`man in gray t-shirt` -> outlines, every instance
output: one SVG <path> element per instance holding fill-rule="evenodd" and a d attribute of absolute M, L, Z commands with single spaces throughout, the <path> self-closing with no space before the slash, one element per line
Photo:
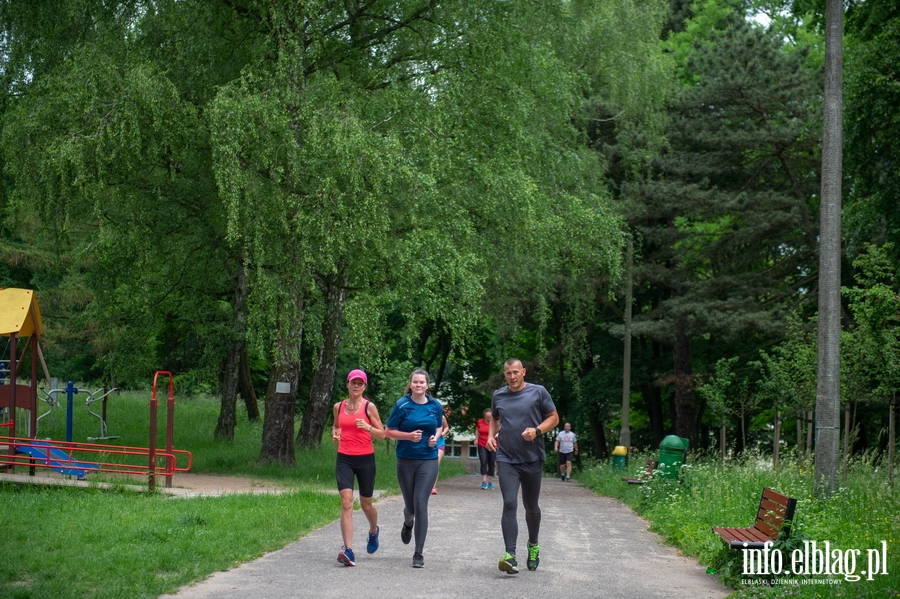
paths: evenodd
<path fill-rule="evenodd" d="M 508 385 L 495 391 L 492 397 L 492 418 L 487 443 L 488 452 L 496 450 L 499 481 L 503 504 L 501 525 L 506 551 L 499 563 L 499 569 L 510 574 L 518 573 L 516 554 L 518 527 L 516 516 L 518 491 L 522 488 L 522 499 L 529 536 L 527 565 L 529 570 L 536 570 L 539 563 L 540 548 L 538 543 L 541 515 L 539 500 L 544 461 L 546 456 L 542 434 L 558 425 L 559 419 L 555 405 L 545 387 L 523 381 L 526 371 L 520 360 L 512 358 L 504 363 L 504 376 Z M 499 440 L 495 443 L 495 436 L 499 431 Z"/>

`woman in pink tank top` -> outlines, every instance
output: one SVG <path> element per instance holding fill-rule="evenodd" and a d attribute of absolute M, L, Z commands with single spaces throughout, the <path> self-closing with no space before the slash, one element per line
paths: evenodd
<path fill-rule="evenodd" d="M 356 560 L 352 547 L 353 525 L 352 521 L 354 476 L 358 484 L 360 505 L 370 525 L 366 551 L 371 554 L 377 550 L 380 530 L 377 523 L 378 513 L 372 502 L 376 472 L 373 439 L 383 440 L 385 435 L 377 406 L 362 395 L 367 385 L 367 374 L 361 370 L 352 370 L 347 377 L 348 398 L 333 404 L 334 423 L 333 428 L 333 440 L 338 446 L 336 465 L 336 476 L 341 502 L 340 526 L 343 539 L 343 546 L 336 559 L 346 566 L 356 566 Z"/>

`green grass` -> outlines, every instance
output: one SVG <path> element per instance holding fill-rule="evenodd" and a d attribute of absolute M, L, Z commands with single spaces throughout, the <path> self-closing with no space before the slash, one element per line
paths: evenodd
<path fill-rule="evenodd" d="M 701 563 L 715 569 L 721 580 L 738 591 L 733 596 L 742 599 L 769 597 L 900 597 L 900 494 L 888 486 L 884 472 L 869 459 L 857 460 L 837 493 L 826 499 L 818 499 L 813 492 L 813 480 L 810 465 L 798 468 L 792 461 L 785 461 L 779 470 L 772 470 L 764 458 L 754 456 L 722 466 L 713 460 L 695 460 L 685 468 L 682 482 L 658 480 L 642 485 L 629 485 L 620 480 L 623 475 L 635 476 L 646 457 L 633 461 L 627 473 L 615 471 L 608 465 L 598 465 L 580 474 L 578 479 L 600 494 L 620 499 L 651 523 L 651 529 L 682 550 L 685 555 L 696 556 Z M 841 578 L 840 585 L 757 586 L 741 575 L 742 561 L 741 552 L 728 550 L 711 528 L 718 525 L 743 527 L 753 525 L 761 491 L 764 485 L 798 499 L 791 541 L 781 550 L 787 565 L 795 544 L 815 540 L 819 549 L 825 540 L 830 541 L 832 549 L 861 549 L 855 572 L 866 569 L 866 550 L 880 548 L 882 539 L 888 543 L 888 575 L 875 576 L 874 580 L 846 581 L 843 576 L 822 577 L 789 577 L 797 580 L 813 578 Z"/>
<path fill-rule="evenodd" d="M 336 494 L 324 492 L 336 488 L 334 474 L 335 446 L 326 440 L 318 450 L 297 450 L 295 467 L 257 463 L 261 441 L 261 424 L 239 423 L 233 443 L 222 443 L 211 440 L 219 408 L 212 397 L 176 398 L 174 447 L 191 451 L 194 457 L 192 472 L 244 476 L 278 483 L 293 491 L 279 495 L 251 495 L 174 499 L 159 493 L 136 493 L 119 484 L 112 491 L 0 484 L 0 512 L 4 524 L 0 544 L 0 599 L 134 598 L 159 596 L 190 582 L 280 548 L 339 517 L 340 501 Z M 108 408 L 108 434 L 121 437 L 107 443 L 143 447 L 149 443 L 149 394 L 129 393 L 111 397 Z M 390 493 L 397 493 L 394 456 L 379 442 L 376 453 L 378 473 L 375 487 Z M 87 436 L 99 436 L 99 420 L 90 416 L 76 395 L 72 441 L 85 442 Z M 38 437 L 65 440 L 65 406 L 41 421 Z M 447 459 L 441 465 L 441 477 L 464 473 L 461 465 Z M 90 475 L 92 480 L 122 481 L 114 475 Z M 160 396 L 159 427 L 164 428 L 165 406 Z M 157 443 L 165 443 L 162 429 Z"/>
<path fill-rule="evenodd" d="M 0 505 L 6 524 L 1 546 L 6 557 L 0 566 L 0 598 L 103 598 L 154 597 L 192 581 L 279 548 L 330 521 L 337 515 L 335 498 L 319 493 L 300 492 L 291 494 L 256 496 L 245 495 L 214 498 L 173 499 L 157 494 L 58 488 L 0 484 Z"/>

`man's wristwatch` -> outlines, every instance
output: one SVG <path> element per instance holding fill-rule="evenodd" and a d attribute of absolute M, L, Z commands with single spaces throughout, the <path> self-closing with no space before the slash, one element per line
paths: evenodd
<path fill-rule="evenodd" d="M 535 426 L 536 436 L 539 436 L 543 434 L 543 431 L 537 426 Z"/>

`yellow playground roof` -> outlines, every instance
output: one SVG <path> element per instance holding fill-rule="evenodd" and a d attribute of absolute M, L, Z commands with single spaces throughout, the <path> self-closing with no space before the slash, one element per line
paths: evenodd
<path fill-rule="evenodd" d="M 18 333 L 22 337 L 29 337 L 37 332 L 38 339 L 43 332 L 40 311 L 34 291 L 24 289 L 9 288 L 0 290 L 0 335 L 7 336 Z"/>

